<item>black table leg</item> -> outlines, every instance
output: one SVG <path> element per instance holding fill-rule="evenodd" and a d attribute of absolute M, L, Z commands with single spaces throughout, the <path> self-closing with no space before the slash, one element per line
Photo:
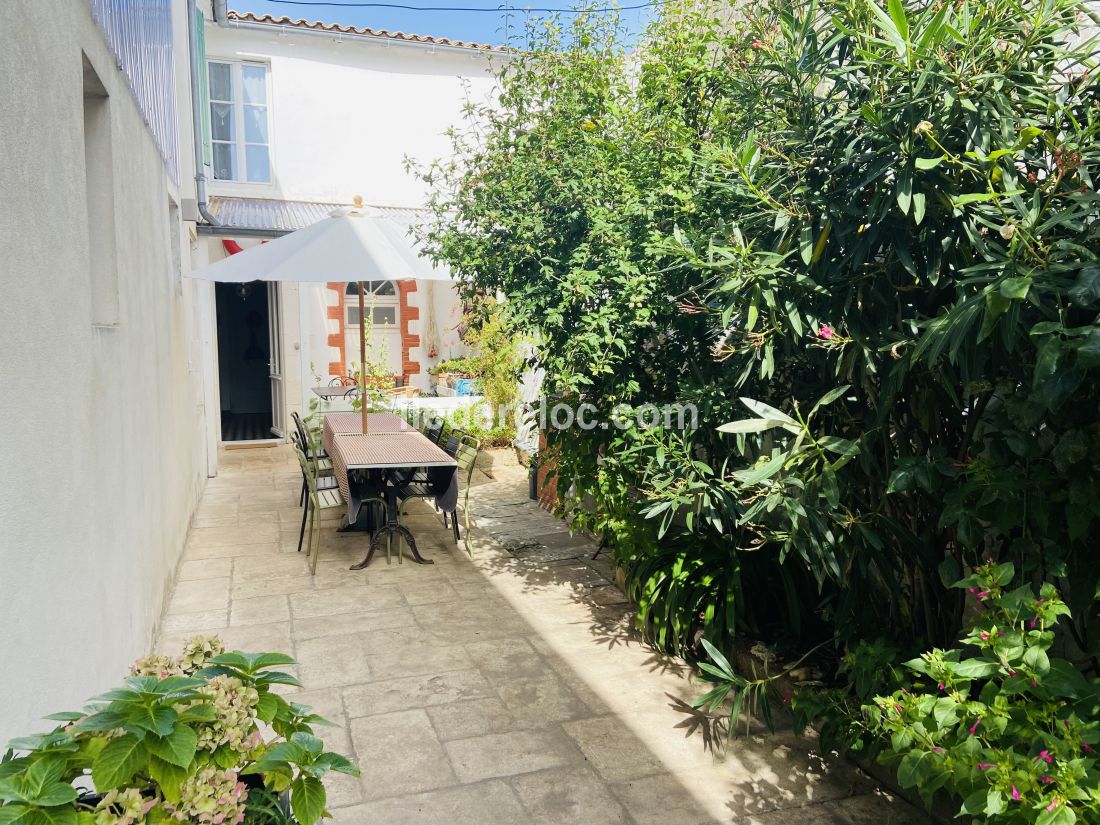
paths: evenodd
<path fill-rule="evenodd" d="M 360 570 L 365 568 L 370 562 L 374 554 L 380 545 L 384 536 L 395 536 L 404 540 L 410 549 L 415 562 L 419 564 L 434 564 L 434 560 L 424 558 L 419 554 L 413 534 L 405 527 L 399 524 L 397 520 L 397 506 L 396 495 L 391 490 L 387 490 L 386 498 L 387 504 L 387 522 L 374 533 L 366 557 L 359 563 L 352 566 L 350 570 Z"/>

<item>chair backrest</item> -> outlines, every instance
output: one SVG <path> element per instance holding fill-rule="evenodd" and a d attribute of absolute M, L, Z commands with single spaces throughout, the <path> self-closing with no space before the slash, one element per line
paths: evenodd
<path fill-rule="evenodd" d="M 440 445 L 445 452 L 452 457 L 456 456 L 462 438 L 466 435 L 461 429 L 451 427 L 447 432 L 446 438 L 441 440 Z"/>
<path fill-rule="evenodd" d="M 460 436 L 457 449 L 454 455 L 460 473 L 465 473 L 467 487 L 470 482 L 480 448 L 480 442 L 477 438 L 464 433 Z"/>
<path fill-rule="evenodd" d="M 292 411 L 292 417 L 298 436 L 303 447 L 310 444 L 310 440 L 305 427 L 297 411 Z"/>
<path fill-rule="evenodd" d="M 434 418 L 425 425 L 423 433 L 431 442 L 438 445 L 442 437 L 444 426 L 444 421 L 440 418 Z"/>
<path fill-rule="evenodd" d="M 316 500 L 317 496 L 317 490 L 316 469 L 313 462 L 299 446 L 295 443 L 295 451 L 302 469 L 303 475 L 310 493 L 310 498 Z"/>

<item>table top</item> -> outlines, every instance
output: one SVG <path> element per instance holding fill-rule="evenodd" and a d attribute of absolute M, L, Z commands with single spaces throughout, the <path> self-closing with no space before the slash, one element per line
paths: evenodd
<path fill-rule="evenodd" d="M 368 436 L 384 434 L 419 432 L 403 418 L 391 412 L 368 413 Z M 362 416 L 360 412 L 354 412 L 343 411 L 329 413 L 324 416 L 324 425 L 332 434 L 342 436 L 352 434 L 362 435 Z"/>
<path fill-rule="evenodd" d="M 365 435 L 343 434 L 332 440 L 332 447 L 340 464 L 348 470 L 357 469 L 378 469 L 447 466 L 457 466 L 456 460 L 415 429 L 404 432 L 378 433 Z"/>
<path fill-rule="evenodd" d="M 312 390 L 317 396 L 323 399 L 327 399 L 343 397 L 350 391 L 357 392 L 359 388 L 355 385 L 350 385 L 346 386 L 324 386 L 314 387 Z"/>

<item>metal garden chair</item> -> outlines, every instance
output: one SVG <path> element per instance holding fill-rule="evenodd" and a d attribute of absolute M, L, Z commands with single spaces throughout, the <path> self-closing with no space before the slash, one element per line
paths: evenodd
<path fill-rule="evenodd" d="M 307 484 L 308 496 L 303 517 L 303 536 L 305 531 L 306 513 L 309 517 L 309 541 L 307 545 L 307 555 L 310 559 L 310 575 L 315 575 L 319 550 L 320 511 L 345 506 L 343 496 L 338 488 L 319 488 L 317 472 L 313 461 L 307 457 L 304 451 L 295 444 L 295 451 L 301 466 Z M 298 551 L 301 552 L 301 534 Z"/>

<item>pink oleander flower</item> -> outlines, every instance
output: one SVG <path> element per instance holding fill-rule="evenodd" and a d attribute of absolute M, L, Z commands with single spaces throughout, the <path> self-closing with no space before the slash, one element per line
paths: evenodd
<path fill-rule="evenodd" d="M 822 339 L 828 340 L 833 337 L 834 331 L 831 326 L 824 324 L 819 327 L 818 334 Z"/>
<path fill-rule="evenodd" d="M 1046 806 L 1046 811 L 1049 812 L 1055 809 L 1059 804 L 1058 800 L 1054 800 Z"/>
<path fill-rule="evenodd" d="M 1043 760 L 1049 764 L 1053 763 L 1053 757 L 1049 753 L 1048 749 L 1044 749 L 1034 758 L 1037 760 Z"/>
<path fill-rule="evenodd" d="M 1044 783 L 1052 783 L 1055 781 L 1052 777 L 1043 775 L 1045 776 L 1042 776 L 1040 781 Z"/>
<path fill-rule="evenodd" d="M 994 767 L 994 763 L 978 763 L 977 768 L 984 771 Z"/>
<path fill-rule="evenodd" d="M 1012 791 L 1011 795 L 1013 800 L 1020 800 L 1020 795 L 1015 785 L 1012 785 L 1011 790 Z"/>
<path fill-rule="evenodd" d="M 969 729 L 969 734 L 974 735 L 981 722 L 981 718 L 978 718 L 975 722 Z"/>

